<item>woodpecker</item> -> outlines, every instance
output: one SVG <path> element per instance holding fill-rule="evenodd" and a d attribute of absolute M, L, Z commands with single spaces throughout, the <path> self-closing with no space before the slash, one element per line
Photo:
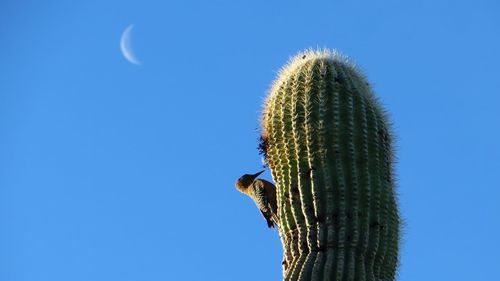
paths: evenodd
<path fill-rule="evenodd" d="M 236 188 L 241 192 L 249 196 L 255 203 L 262 214 L 266 220 L 267 224 L 269 228 L 273 228 L 278 225 L 279 222 L 277 214 L 276 187 L 273 184 L 265 180 L 260 179 L 256 179 L 260 174 L 264 172 L 264 170 L 254 174 L 246 174 L 240 177 L 236 182 Z"/>

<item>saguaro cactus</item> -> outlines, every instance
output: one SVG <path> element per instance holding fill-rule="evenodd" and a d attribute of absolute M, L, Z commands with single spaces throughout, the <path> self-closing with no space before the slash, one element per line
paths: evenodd
<path fill-rule="evenodd" d="M 386 115 L 374 96 L 365 78 L 344 58 L 335 52 L 324 50 L 303 52 L 294 57 L 280 72 L 273 84 L 264 105 L 262 120 L 261 148 L 277 187 L 278 212 L 280 219 L 279 231 L 284 250 L 283 271 L 285 280 L 394 280 L 398 259 L 399 219 L 395 196 L 392 164 L 391 135 Z"/>

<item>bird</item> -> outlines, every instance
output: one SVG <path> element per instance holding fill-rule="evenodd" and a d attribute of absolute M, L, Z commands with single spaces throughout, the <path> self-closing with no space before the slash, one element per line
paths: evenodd
<path fill-rule="evenodd" d="M 253 200 L 264 217 L 266 221 L 269 228 L 273 228 L 279 225 L 279 220 L 277 214 L 276 187 L 272 183 L 265 180 L 259 179 L 255 179 L 264 172 L 264 170 L 254 174 L 245 174 L 239 178 L 235 183 L 237 190 L 249 196 Z"/>

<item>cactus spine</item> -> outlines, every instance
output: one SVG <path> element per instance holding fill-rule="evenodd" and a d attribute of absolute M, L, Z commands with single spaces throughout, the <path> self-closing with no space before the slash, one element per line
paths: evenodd
<path fill-rule="evenodd" d="M 284 251 L 283 272 L 285 280 L 394 280 L 398 259 L 399 219 L 395 195 L 392 168 L 393 157 L 391 147 L 391 136 L 386 115 L 373 94 L 366 80 L 347 60 L 333 51 L 305 51 L 294 57 L 281 71 L 271 88 L 264 105 L 262 120 L 261 148 L 277 186 L 277 199 L 280 222 L 279 229 Z"/>

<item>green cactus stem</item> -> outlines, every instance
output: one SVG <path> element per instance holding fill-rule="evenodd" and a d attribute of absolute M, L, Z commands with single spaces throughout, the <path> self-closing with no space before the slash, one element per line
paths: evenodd
<path fill-rule="evenodd" d="M 364 76 L 342 56 L 333 51 L 306 51 L 298 54 L 282 69 L 273 84 L 264 105 L 262 121 L 261 149 L 277 187 L 278 212 L 280 219 L 279 231 L 284 251 L 283 271 L 285 280 L 365 280 L 369 281 L 394 280 L 398 259 L 399 231 L 399 218 L 394 187 L 392 139 L 386 114 L 375 97 Z"/>

